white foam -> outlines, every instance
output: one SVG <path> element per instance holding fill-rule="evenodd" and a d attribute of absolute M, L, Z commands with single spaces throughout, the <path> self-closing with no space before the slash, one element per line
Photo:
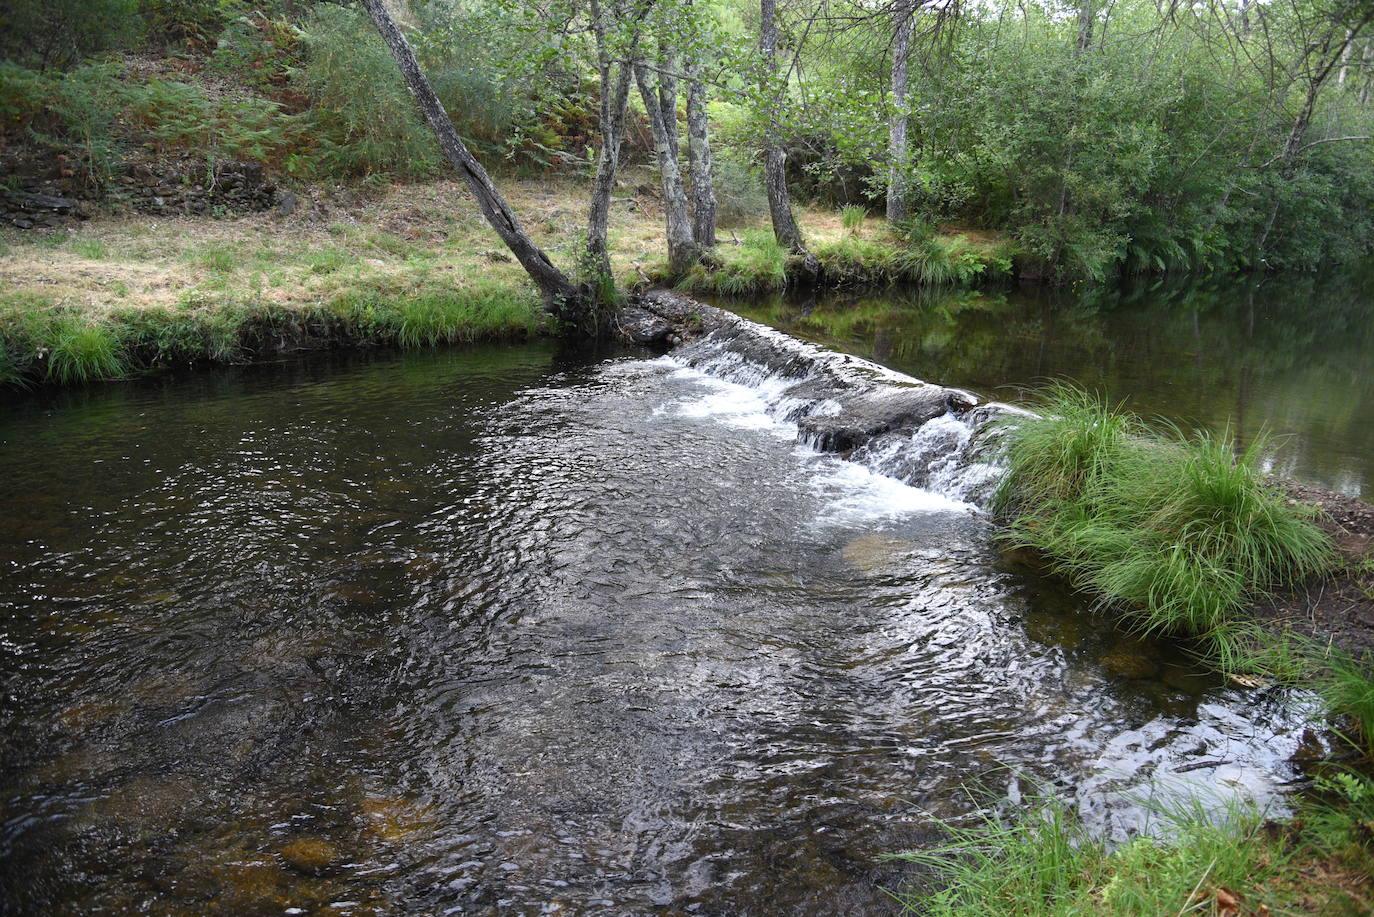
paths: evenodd
<path fill-rule="evenodd" d="M 818 521 L 824 524 L 848 525 L 870 523 L 916 514 L 941 513 L 969 513 L 976 510 L 972 505 L 932 491 L 910 486 L 898 480 L 875 472 L 866 466 L 821 453 L 806 447 L 798 449 L 818 464 L 817 473 L 810 484 L 824 499 L 824 508 Z"/>

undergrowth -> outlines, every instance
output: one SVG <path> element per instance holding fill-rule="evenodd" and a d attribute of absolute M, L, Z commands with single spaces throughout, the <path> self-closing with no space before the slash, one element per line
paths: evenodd
<path fill-rule="evenodd" d="M 932 236 L 923 239 L 869 238 L 859 235 L 864 212 L 856 207 L 845 212 L 843 236 L 820 242 L 814 248 L 825 286 L 888 285 L 906 283 L 934 286 L 967 286 L 989 279 L 1008 276 L 1012 268 L 1011 255 L 1001 249 L 975 246 L 961 236 L 947 237 Z M 720 244 L 713 250 L 710 262 L 694 266 L 677 283 L 678 288 L 688 292 L 728 295 L 749 295 L 780 291 L 788 286 L 794 264 L 786 249 L 776 241 L 770 229 L 749 230 L 738 244 Z"/>
<path fill-rule="evenodd" d="M 903 239 L 867 239 L 852 232 L 816 246 L 815 253 L 826 277 L 836 284 L 885 284 L 908 283 L 937 286 L 970 285 L 981 280 L 1009 275 L 1012 268 L 1011 256 L 999 250 L 975 246 L 962 236 Z"/>
<path fill-rule="evenodd" d="M 692 293 L 715 293 L 727 295 L 745 295 L 771 292 L 784 289 L 787 285 L 789 256 L 786 248 L 777 242 L 771 230 L 755 229 L 745 232 L 743 239 L 739 245 L 719 244 L 713 251 L 714 264 L 700 264 L 693 266 L 677 284 L 678 288 Z"/>

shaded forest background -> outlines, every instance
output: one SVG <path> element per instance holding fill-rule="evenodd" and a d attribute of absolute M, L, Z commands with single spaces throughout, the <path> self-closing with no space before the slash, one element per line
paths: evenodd
<path fill-rule="evenodd" d="M 615 7 L 622 20 L 652 11 L 639 44 L 661 79 L 689 73 L 708 90 L 714 184 L 723 226 L 767 211 L 761 172 L 767 131 L 779 130 L 794 198 L 894 215 L 913 239 L 938 225 L 996 232 L 1014 243 L 1023 274 L 1055 280 L 1105 279 L 1118 274 L 1241 269 L 1309 269 L 1362 256 L 1374 246 L 1374 7 L 1350 0 L 1215 0 L 1187 5 L 1159 0 L 937 3 L 801 0 L 778 7 L 778 92 L 759 79 L 759 7 L 741 0 L 649 2 Z M 316 0 L 15 0 L 0 20 L 0 182 L 13 187 L 39 173 L 67 192 L 120 204 L 120 176 L 141 162 L 172 159 L 209 183 L 224 160 L 258 163 L 286 182 L 379 185 L 436 178 L 447 167 L 366 13 L 352 4 Z M 592 183 L 599 146 L 598 47 L 587 20 L 596 3 L 412 0 L 391 5 L 464 140 L 491 170 Z M 654 167 L 653 135 L 643 102 L 631 91 L 622 158 Z M 664 10 L 690 10 L 690 30 Z"/>

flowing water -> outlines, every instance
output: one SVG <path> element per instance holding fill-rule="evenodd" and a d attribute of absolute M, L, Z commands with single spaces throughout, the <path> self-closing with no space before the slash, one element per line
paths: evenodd
<path fill-rule="evenodd" d="M 1199 672 L 1179 649 L 1131 640 L 992 547 L 987 517 L 969 502 L 987 472 L 966 453 L 970 430 L 948 415 L 851 463 L 804 446 L 768 372 L 703 348 L 676 360 L 627 351 L 572 352 L 539 345 L 341 359 L 202 372 L 14 399 L 0 419 L 0 905 L 3 913 L 306 914 L 887 914 L 907 874 L 882 854 L 933 842 L 940 825 L 1045 786 L 1075 800 L 1093 825 L 1120 834 L 1148 819 L 1140 798 L 1185 786 L 1272 802 L 1297 774 L 1289 758 L 1313 739 L 1291 697 L 1230 687 Z"/>

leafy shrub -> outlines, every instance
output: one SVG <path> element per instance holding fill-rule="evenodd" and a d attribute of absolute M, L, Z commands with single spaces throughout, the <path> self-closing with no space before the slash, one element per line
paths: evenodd
<path fill-rule="evenodd" d="M 80 67 L 66 74 L 40 74 L 17 83 L 28 96 L 22 100 L 13 98 L 5 106 L 18 109 L 30 105 L 42 105 L 41 109 L 22 116 L 32 137 L 62 155 L 74 176 L 86 187 L 100 187 L 106 184 L 115 172 L 125 144 L 116 133 L 120 104 L 120 85 L 117 80 L 118 68 L 111 64 L 93 64 Z"/>
<path fill-rule="evenodd" d="M 140 26 L 136 13 L 137 0 L 6 0 L 4 13 L 0 13 L 0 56 L 11 62 L 31 65 L 41 70 L 64 69 L 91 55 L 107 49 L 131 46 L 139 38 Z"/>

